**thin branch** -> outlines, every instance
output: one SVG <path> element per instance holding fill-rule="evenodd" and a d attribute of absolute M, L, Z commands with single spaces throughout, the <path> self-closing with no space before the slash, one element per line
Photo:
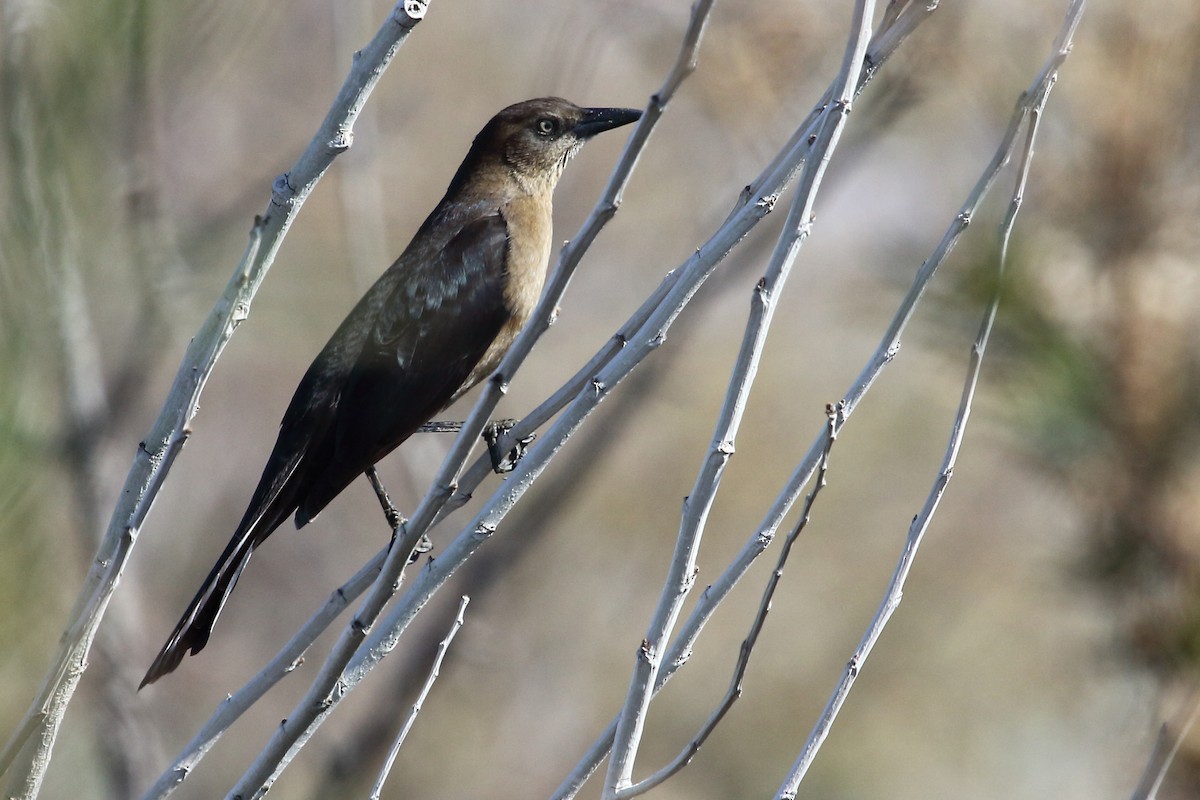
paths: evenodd
<path fill-rule="evenodd" d="M 903 588 L 919 547 L 951 478 L 968 422 L 984 356 L 997 312 L 1000 296 L 1000 281 L 997 280 L 971 351 L 966 378 L 941 469 L 923 507 L 910 526 L 904 547 L 880 607 L 846 666 L 841 678 L 791 770 L 776 795 L 777 800 L 794 800 L 799 785 L 816 756 L 862 667 L 886 625 L 902 599 Z M 1073 0 L 1054 52 L 1049 62 L 1054 68 L 1042 72 L 1034 90 L 1023 93 L 1016 116 L 1028 119 L 1025 142 L 1010 204 L 999 231 L 1001 243 L 996 275 L 1002 276 L 1006 267 L 1008 243 L 1024 194 L 1042 112 L 1057 78 L 1057 66 L 1069 51 L 1071 38 L 1083 9 L 1084 0 Z"/>
<path fill-rule="evenodd" d="M 1179 726 L 1177 733 L 1172 734 L 1168 723 L 1164 722 L 1160 729 L 1159 733 L 1145 769 L 1137 786 L 1131 796 L 1131 800 L 1154 800 L 1181 746 L 1200 715 L 1200 697 L 1196 697 L 1191 704 L 1191 709 L 1184 723 Z"/>
<path fill-rule="evenodd" d="M 465 610 L 470 600 L 469 596 L 464 595 L 461 599 L 456 616 L 446 637 L 439 643 L 430 672 L 419 694 L 395 739 L 370 795 L 370 800 L 380 800 L 383 787 L 401 747 L 422 708 L 435 680 L 439 677 L 441 665 L 451 643 L 464 623 Z"/>
<path fill-rule="evenodd" d="M 653 775 L 617 793 L 618 800 L 625 800 L 646 793 L 675 774 L 688 764 L 742 693 L 742 684 L 752 653 L 771 607 L 773 598 L 792 548 L 802 531 L 807 527 L 816 498 L 826 483 L 830 453 L 835 442 L 842 419 L 840 408 L 830 405 L 827 409 L 828 422 L 826 443 L 813 491 L 807 496 L 798 521 L 784 541 L 776 566 L 768 580 L 750 629 L 739 649 L 739 654 L 728 690 L 701 729 L 673 760 Z"/>
<path fill-rule="evenodd" d="M 612 798 L 631 785 L 635 759 L 664 652 L 696 573 L 696 561 L 703 530 L 729 456 L 766 337 L 777 298 L 802 245 L 811 231 L 814 205 L 826 169 L 846 122 L 871 35 L 874 0 L 857 0 L 842 65 L 830 93 L 835 99 L 822 113 L 816 138 L 801 174 L 799 188 L 767 272 L 756 293 L 759 300 L 751 314 L 708 456 L 684 505 L 675 552 L 645 639 L 638 651 L 625 703 L 618 721 L 603 797 Z"/>
<path fill-rule="evenodd" d="M 266 216 L 255 223 L 245 255 L 225 291 L 193 339 L 160 414 L 139 448 L 119 499 L 78 598 L 52 666 L 18 730 L 38 735 L 11 739 L 0 756 L 0 772 L 7 770 L 26 743 L 34 745 L 16 781 L 22 787 L 15 790 L 18 797 L 34 797 L 39 791 L 67 706 L 83 673 L 95 634 L 152 504 L 186 438 L 205 383 L 226 343 L 249 311 L 250 304 L 297 212 L 333 159 L 351 145 L 353 124 L 374 86 L 404 40 L 426 12 L 427 0 L 403 0 L 357 59 L 319 131 L 291 170 L 276 180 Z M 38 720 L 31 729 L 29 719 Z"/>

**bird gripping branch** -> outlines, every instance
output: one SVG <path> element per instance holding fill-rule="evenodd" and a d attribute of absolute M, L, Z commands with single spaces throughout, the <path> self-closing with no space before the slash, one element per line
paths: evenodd
<path fill-rule="evenodd" d="M 186 654 L 202 651 L 233 588 L 256 547 L 293 514 L 297 528 L 307 524 L 352 481 L 412 435 L 423 424 L 493 371 L 538 304 L 552 247 L 551 196 L 568 160 L 594 135 L 638 120 L 640 111 L 620 108 L 582 108 L 559 98 L 539 98 L 509 106 L 492 118 L 477 136 L 443 197 L 400 256 L 357 303 L 304 374 L 282 419 L 279 435 L 246 511 L 231 540 L 140 683 L 144 687 L 176 669 Z"/>

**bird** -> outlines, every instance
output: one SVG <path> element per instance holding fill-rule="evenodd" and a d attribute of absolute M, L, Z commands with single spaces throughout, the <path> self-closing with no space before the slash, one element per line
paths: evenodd
<path fill-rule="evenodd" d="M 552 246 L 552 194 L 567 163 L 593 135 L 638 121 L 642 112 L 627 108 L 583 108 L 558 97 L 543 97 L 509 105 L 489 120 L 476 137 L 443 196 L 402 253 L 359 300 L 303 375 L 280 423 L 278 437 L 245 512 L 230 541 L 144 676 L 138 690 L 174 671 L 189 652 L 194 655 L 206 646 L 214 625 L 255 549 L 292 515 L 297 529 L 307 524 L 347 486 L 495 369 L 539 302 Z"/>

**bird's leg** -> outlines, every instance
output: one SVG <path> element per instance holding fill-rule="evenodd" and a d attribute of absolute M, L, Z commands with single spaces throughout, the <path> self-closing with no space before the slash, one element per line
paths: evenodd
<path fill-rule="evenodd" d="M 501 440 L 517 422 L 517 420 L 505 419 L 491 422 L 484 429 L 482 436 L 487 444 L 494 472 L 501 474 L 511 471 L 524 454 L 528 447 L 536 438 L 535 432 L 513 442 L 507 453 L 500 449 Z"/>
<path fill-rule="evenodd" d="M 392 544 L 396 541 L 400 528 L 406 521 L 392 501 L 378 476 L 375 465 L 370 465 L 365 473 L 373 488 L 382 507 L 388 524 L 392 531 Z M 432 549 L 432 542 L 424 535 L 415 548 L 410 558 L 410 563 L 414 562 L 422 554 L 428 552 Z"/>
<path fill-rule="evenodd" d="M 377 473 L 376 467 L 372 464 L 364 471 L 373 488 L 384 512 L 388 525 L 392 529 L 394 538 L 405 519 L 391 500 Z"/>

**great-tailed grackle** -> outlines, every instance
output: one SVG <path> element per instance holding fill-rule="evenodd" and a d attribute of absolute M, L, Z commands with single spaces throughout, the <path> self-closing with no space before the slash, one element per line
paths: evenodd
<path fill-rule="evenodd" d="M 478 134 L 443 197 L 401 255 L 358 302 L 305 373 L 283 417 L 278 438 L 247 509 L 232 538 L 143 679 L 142 687 L 175 670 L 186 653 L 202 651 L 235 583 L 256 548 L 294 512 L 297 528 L 306 524 L 357 477 L 413 434 L 421 425 L 494 370 L 535 307 L 541 293 L 551 249 L 551 196 L 566 164 L 586 140 L 599 133 L 638 120 L 639 110 L 580 107 L 559 98 L 540 98 L 512 105 L 495 115 Z"/>

